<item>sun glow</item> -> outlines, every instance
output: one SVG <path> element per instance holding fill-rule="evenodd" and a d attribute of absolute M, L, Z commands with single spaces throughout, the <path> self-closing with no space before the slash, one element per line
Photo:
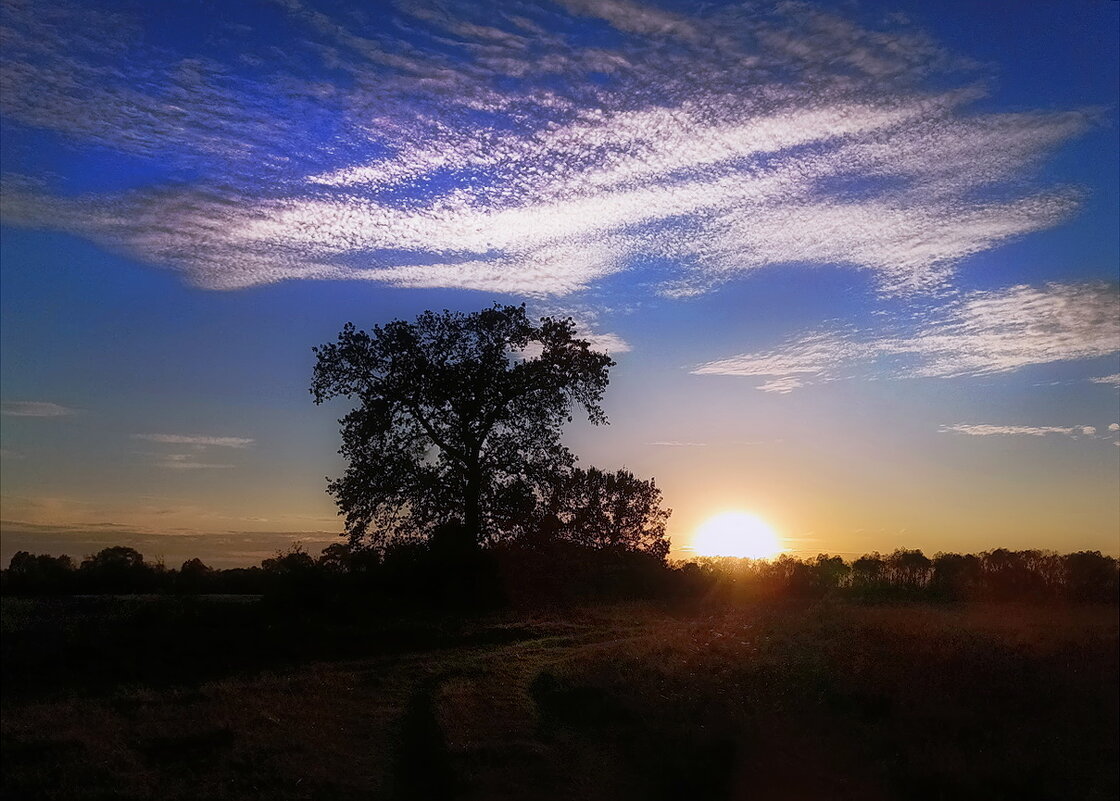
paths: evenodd
<path fill-rule="evenodd" d="M 781 541 L 774 529 L 762 519 L 752 514 L 741 512 L 726 512 L 710 518 L 696 530 L 692 543 L 693 552 L 699 556 L 724 556 L 760 559 L 776 557 L 782 550 Z"/>

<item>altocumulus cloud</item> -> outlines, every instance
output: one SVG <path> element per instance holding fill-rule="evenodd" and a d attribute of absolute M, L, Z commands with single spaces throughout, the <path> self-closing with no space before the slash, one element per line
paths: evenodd
<path fill-rule="evenodd" d="M 1052 434 L 1058 434 L 1073 437 L 1094 437 L 1097 433 L 1096 427 L 1080 425 L 1070 426 L 1034 426 L 979 424 L 961 424 L 944 425 L 939 430 L 944 433 L 955 433 L 973 436 L 1028 436 L 1041 437 Z"/>
<path fill-rule="evenodd" d="M 872 29 L 807 4 L 711 8 L 684 15 L 624 0 L 566 0 L 559 4 L 400 3 L 394 10 L 334 17 L 317 6 L 289 0 L 272 8 L 268 39 L 216 23 L 203 54 L 150 46 L 126 8 L 8 5 L 0 107 L 10 124 L 52 131 L 72 141 L 162 161 L 189 180 L 92 195 L 68 195 L 20 176 L 7 176 L 2 209 L 5 223 L 69 231 L 181 273 L 191 283 L 219 291 L 293 279 L 356 279 L 403 287 L 453 287 L 540 297 L 577 294 L 616 274 L 659 260 L 671 269 L 654 283 L 667 296 L 694 295 L 751 270 L 789 263 L 839 264 L 872 271 L 885 292 L 912 292 L 942 286 L 962 259 L 1015 237 L 1055 225 L 1077 210 L 1077 192 L 1034 183 L 1032 168 L 1094 122 L 1090 109 L 989 114 L 976 109 L 987 74 L 901 23 Z M 941 372 L 956 355 L 930 339 L 925 344 L 930 369 Z M 769 372 L 772 391 L 789 391 L 795 380 Z M 576 17 L 595 26 L 592 36 L 573 33 Z M 808 365 L 816 344 L 805 343 L 798 363 Z"/>
<path fill-rule="evenodd" d="M 860 366 L 887 365 L 894 375 L 922 377 L 979 376 L 1013 371 L 1027 366 L 1104 357 L 1120 352 L 1120 292 L 1115 284 L 1052 284 L 1039 287 L 1020 285 L 1002 289 L 967 293 L 896 336 L 872 335 L 862 331 L 847 330 L 806 334 L 770 351 L 747 353 L 702 364 L 692 369 L 693 374 L 750 376 L 766 379 L 759 389 L 784 393 L 808 383 L 833 380 Z"/>
<path fill-rule="evenodd" d="M 171 434 L 134 434 L 131 438 L 160 444 L 188 446 L 194 453 L 174 453 L 156 454 L 155 466 L 166 469 L 183 470 L 233 469 L 236 465 L 228 463 L 209 461 L 199 457 L 213 448 L 222 448 L 240 450 L 251 447 L 256 442 L 253 438 L 238 437 Z"/>
<path fill-rule="evenodd" d="M 33 401 L 5 401 L 0 406 L 0 413 L 5 416 L 22 417 L 51 418 L 68 416 L 76 414 L 76 410 L 53 402 Z"/>
<path fill-rule="evenodd" d="M 242 449 L 252 446 L 254 442 L 253 438 L 235 437 L 222 437 L 195 435 L 169 434 L 134 434 L 133 438 L 157 443 L 196 446 L 202 448 L 214 446 L 221 447 Z"/>
<path fill-rule="evenodd" d="M 190 454 L 169 454 L 159 458 L 155 464 L 161 468 L 190 470 L 195 469 L 231 469 L 236 466 L 232 464 L 204 462 L 200 461 L 194 456 Z"/>

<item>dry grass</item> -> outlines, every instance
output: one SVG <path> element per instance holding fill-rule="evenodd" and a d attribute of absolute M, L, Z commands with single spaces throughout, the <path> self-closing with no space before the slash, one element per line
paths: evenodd
<path fill-rule="evenodd" d="M 386 798 L 541 799 L 736 798 L 768 799 L 1115 798 L 1117 794 L 1117 621 L 1115 608 L 994 606 L 952 608 L 789 604 L 673 611 L 637 604 L 559 614 L 480 619 L 450 627 L 451 636 L 402 653 L 378 653 L 377 630 L 340 629 L 340 636 L 369 638 L 328 659 L 318 650 L 263 671 L 252 665 L 224 677 L 172 683 L 130 679 L 125 685 L 33 684 L 3 696 L 4 797 L 75 799 L 309 799 Z"/>

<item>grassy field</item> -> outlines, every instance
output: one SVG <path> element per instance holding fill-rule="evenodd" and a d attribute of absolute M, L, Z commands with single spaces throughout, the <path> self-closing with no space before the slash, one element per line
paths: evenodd
<path fill-rule="evenodd" d="M 4 600 L 3 789 L 5 798 L 112 799 L 781 799 L 1116 799 L 1118 794 L 1118 628 L 1116 607 L 978 605 L 961 607 L 773 603 L 733 607 L 635 605 L 451 620 L 430 616 L 298 615 L 251 601 L 138 599 Z"/>

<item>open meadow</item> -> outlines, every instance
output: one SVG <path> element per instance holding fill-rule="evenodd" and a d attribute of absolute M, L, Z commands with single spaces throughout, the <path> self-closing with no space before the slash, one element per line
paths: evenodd
<path fill-rule="evenodd" d="M 5 798 L 102 799 L 949 799 L 1115 799 L 1118 791 L 1118 623 L 1114 605 L 885 605 L 800 601 L 670 605 L 646 603 L 460 617 L 373 614 L 365 610 L 299 613 L 254 599 L 165 597 L 29 599 L 3 598 L 3 793 Z"/>

